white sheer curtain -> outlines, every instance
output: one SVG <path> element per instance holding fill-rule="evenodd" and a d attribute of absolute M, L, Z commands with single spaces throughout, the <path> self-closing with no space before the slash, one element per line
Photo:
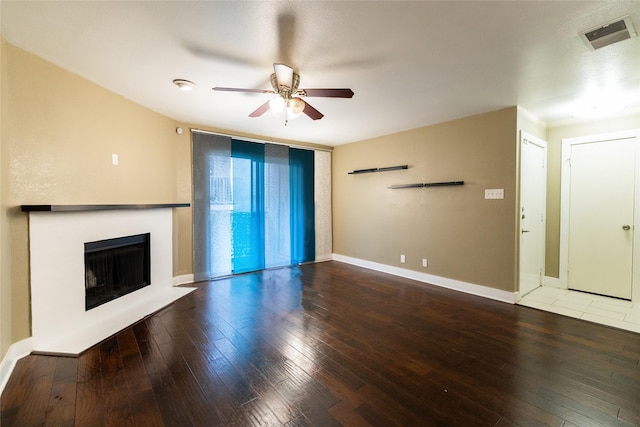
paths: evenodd
<path fill-rule="evenodd" d="M 332 153 L 328 151 L 316 151 L 314 159 L 315 165 L 314 171 L 315 175 L 314 186 L 315 221 L 316 243 L 316 260 L 320 261 L 325 260 L 332 259 L 332 179 L 331 175 L 332 169 Z"/>
<path fill-rule="evenodd" d="M 193 174 L 193 212 L 194 234 L 193 238 L 194 252 L 194 277 L 195 281 L 231 274 L 232 263 L 231 213 L 233 204 L 231 180 L 229 176 L 231 157 L 231 137 L 194 132 L 192 136 Z"/>
<path fill-rule="evenodd" d="M 264 193 L 265 219 L 265 268 L 290 265 L 291 261 L 290 228 L 288 220 L 290 216 L 289 150 L 287 146 L 271 144 L 265 144 L 265 189 Z"/>

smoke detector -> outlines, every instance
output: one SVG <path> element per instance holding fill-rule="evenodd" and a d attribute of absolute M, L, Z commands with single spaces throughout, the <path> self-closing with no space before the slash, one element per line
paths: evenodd
<path fill-rule="evenodd" d="M 627 16 L 602 24 L 580 33 L 580 36 L 591 49 L 595 50 L 632 37 L 636 36 L 636 33 L 633 24 L 629 15 Z"/>

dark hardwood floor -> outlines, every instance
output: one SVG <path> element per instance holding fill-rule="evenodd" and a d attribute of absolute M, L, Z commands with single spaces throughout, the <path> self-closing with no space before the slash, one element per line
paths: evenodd
<path fill-rule="evenodd" d="M 18 362 L 1 398 L 1 426 L 297 426 L 514 426 L 640 426 L 640 335 L 515 305 L 491 301 L 336 262 L 328 262 L 262 272 L 199 284 L 199 290 L 74 358 L 29 355 Z"/>

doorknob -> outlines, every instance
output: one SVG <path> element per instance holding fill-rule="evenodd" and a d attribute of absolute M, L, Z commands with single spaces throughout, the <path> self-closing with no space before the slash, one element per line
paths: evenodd
<path fill-rule="evenodd" d="M 623 225 L 622 228 L 623 230 L 627 231 L 631 229 L 631 226 L 629 225 Z"/>
<path fill-rule="evenodd" d="M 522 229 L 521 232 L 522 233 L 528 233 L 531 231 L 529 230 Z"/>

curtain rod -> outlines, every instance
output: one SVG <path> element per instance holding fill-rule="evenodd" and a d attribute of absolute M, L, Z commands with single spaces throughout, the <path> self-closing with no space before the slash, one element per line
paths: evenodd
<path fill-rule="evenodd" d="M 308 150 L 319 151 L 332 152 L 333 149 L 314 147 L 305 146 L 299 145 L 289 144 L 282 142 L 264 140 L 235 135 L 227 134 L 216 132 L 208 131 L 194 128 L 190 128 L 191 132 L 229 137 L 233 139 L 241 139 L 245 141 L 266 144 L 284 145 L 293 148 L 304 149 Z"/>

